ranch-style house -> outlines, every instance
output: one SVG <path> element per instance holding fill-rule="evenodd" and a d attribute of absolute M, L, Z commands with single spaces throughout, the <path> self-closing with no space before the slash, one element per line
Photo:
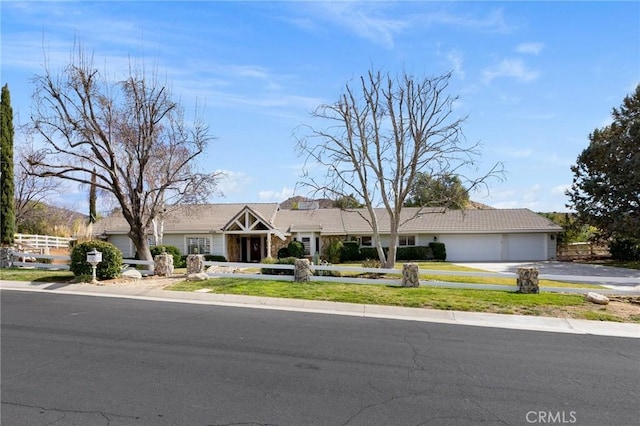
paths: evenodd
<path fill-rule="evenodd" d="M 277 257 L 277 251 L 294 239 L 303 243 L 306 255 L 312 257 L 323 253 L 323 248 L 333 240 L 356 241 L 363 247 L 375 247 L 372 228 L 363 217 L 367 217 L 367 209 L 342 210 L 335 208 L 316 208 L 313 203 L 306 203 L 297 209 L 284 209 L 277 203 L 251 203 L 245 204 L 222 203 L 179 207 L 165 217 L 162 244 L 176 246 L 184 254 L 207 254 L 222 255 L 230 262 L 257 262 L 266 257 Z M 445 243 L 448 261 L 541 261 L 555 259 L 557 236 L 563 229 L 549 220 L 527 209 L 484 209 L 456 210 L 403 208 L 403 223 L 399 229 L 398 246 L 425 246 L 434 241 Z M 98 221 L 93 227 L 94 233 L 118 247 L 126 258 L 135 257 L 135 248 L 128 236 L 129 226 L 120 214 L 113 214 Z M 385 209 L 375 209 L 380 224 L 382 245 L 387 247 L 390 236 L 388 215 Z M 149 234 L 149 241 L 153 243 L 154 237 Z"/>

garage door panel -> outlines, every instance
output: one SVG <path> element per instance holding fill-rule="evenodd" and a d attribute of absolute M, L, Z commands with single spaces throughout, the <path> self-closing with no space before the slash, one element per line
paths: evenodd
<path fill-rule="evenodd" d="M 459 235 L 452 235 L 444 236 L 440 239 L 445 245 L 447 253 L 447 260 L 452 261 L 501 261 L 501 235 L 477 235 L 473 236 Z"/>
<path fill-rule="evenodd" d="M 545 260 L 546 250 L 545 241 L 546 243 L 546 234 L 510 234 L 505 236 L 505 261 L 526 261 Z"/>

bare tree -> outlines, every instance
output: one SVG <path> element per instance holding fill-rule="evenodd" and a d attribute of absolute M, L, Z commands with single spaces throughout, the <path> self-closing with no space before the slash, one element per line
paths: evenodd
<path fill-rule="evenodd" d="M 31 223 L 38 222 L 42 216 L 46 215 L 45 200 L 49 199 L 52 195 L 59 193 L 60 187 L 60 182 L 51 177 L 39 177 L 36 175 L 38 171 L 36 167 L 29 164 L 28 159 L 37 158 L 37 155 L 31 143 L 26 143 L 17 147 L 16 163 L 14 167 L 16 171 L 15 188 L 15 203 L 16 225 L 17 229 L 23 229 L 27 223 Z"/>
<path fill-rule="evenodd" d="M 475 169 L 475 159 L 479 154 L 479 143 L 466 145 L 461 128 L 465 118 L 453 118 L 453 105 L 457 98 L 445 94 L 451 73 L 436 77 L 415 78 L 405 73 L 394 77 L 379 71 L 371 71 L 365 76 L 361 76 L 357 85 L 347 84 L 338 102 L 319 106 L 311 116 L 326 125 L 321 129 L 307 125 L 300 128 L 297 138 L 297 151 L 306 158 L 305 171 L 302 183 L 318 193 L 334 198 L 354 196 L 360 199 L 366 207 L 365 212 L 359 211 L 371 227 L 381 264 L 388 268 L 394 267 L 399 226 L 416 217 L 400 218 L 403 207 L 419 172 L 435 178 L 456 175 L 463 179 L 468 190 L 475 189 L 490 177 L 501 174 L 501 164 L 497 164 L 481 177 L 471 178 L 464 175 L 463 170 L 467 168 Z M 383 250 L 376 207 L 384 207 L 389 217 L 390 239 L 387 256 Z M 322 177 L 313 176 L 313 169 L 327 170 Z"/>
<path fill-rule="evenodd" d="M 173 101 L 169 88 L 159 83 L 155 75 L 149 75 L 144 71 L 130 67 L 128 77 L 121 81 L 109 82 L 94 68 L 92 59 L 79 48 L 63 71 L 55 76 L 46 65 L 44 74 L 35 77 L 34 110 L 32 120 L 34 128 L 43 139 L 47 147 L 29 162 L 40 169 L 37 176 L 49 176 L 77 182 L 89 186 L 94 167 L 97 175 L 96 188 L 113 196 L 130 228 L 128 235 L 134 244 L 141 259 L 152 260 L 147 237 L 151 230 L 154 219 L 164 210 L 166 204 L 190 204 L 205 201 L 215 188 L 217 179 L 216 173 L 198 173 L 196 159 L 203 153 L 211 139 L 208 126 L 198 120 L 188 123 L 179 104 Z"/>

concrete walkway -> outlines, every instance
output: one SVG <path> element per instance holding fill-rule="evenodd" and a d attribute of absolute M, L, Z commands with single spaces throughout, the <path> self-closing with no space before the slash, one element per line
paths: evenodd
<path fill-rule="evenodd" d="M 166 279 L 143 280 L 134 284 L 95 285 L 89 284 L 37 283 L 10 281 L 0 281 L 0 290 L 17 291 L 48 292 L 54 294 L 62 294 L 135 299 L 176 303 L 188 303 L 210 305 L 316 313 L 439 323 L 448 324 L 563 333 L 640 338 L 640 324 L 593 321 L 572 319 L 453 311 L 330 302 L 219 294 L 200 292 L 182 292 L 162 289 L 176 280 Z"/>

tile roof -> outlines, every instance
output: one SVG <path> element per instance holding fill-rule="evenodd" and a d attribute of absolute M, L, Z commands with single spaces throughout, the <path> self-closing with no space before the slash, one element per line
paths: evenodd
<path fill-rule="evenodd" d="M 366 209 L 343 211 L 335 209 L 297 210 L 278 210 L 278 203 L 229 203 L 186 206 L 175 211 L 165 220 L 164 233 L 202 233 L 219 232 L 236 215 L 244 208 L 248 206 L 284 234 L 295 232 L 319 232 L 324 235 L 366 235 L 372 233 L 371 227 L 365 218 L 369 216 Z M 527 209 L 487 209 L 455 210 L 403 208 L 400 233 L 488 233 L 501 232 L 505 233 L 526 232 L 561 232 L 562 228 L 542 216 Z M 97 222 L 94 226 L 94 231 L 99 234 L 106 230 L 109 233 L 126 233 L 129 227 L 120 215 L 112 215 Z M 389 219 L 385 209 L 375 209 L 381 233 L 389 233 Z"/>

